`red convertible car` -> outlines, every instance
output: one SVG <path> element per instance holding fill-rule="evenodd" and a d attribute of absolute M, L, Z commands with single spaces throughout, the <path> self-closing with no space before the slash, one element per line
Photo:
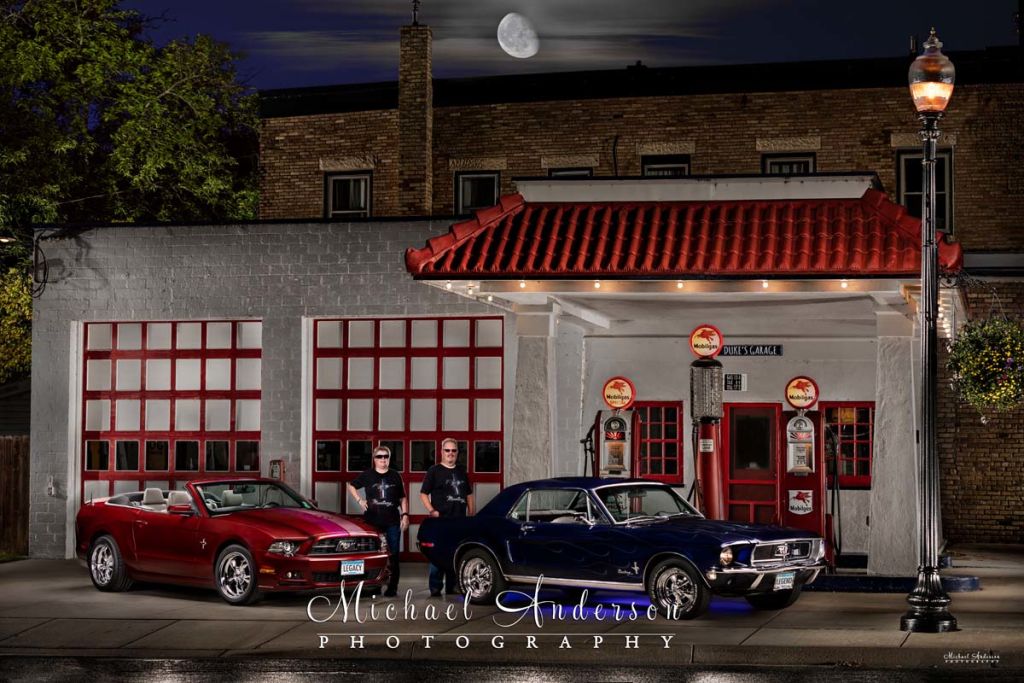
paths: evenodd
<path fill-rule="evenodd" d="M 86 502 L 78 513 L 76 523 L 77 555 L 86 561 L 95 587 L 102 591 L 125 591 L 137 580 L 215 587 L 223 599 L 234 606 L 253 603 L 266 591 L 295 591 L 337 588 L 342 581 L 354 586 L 362 580 L 364 591 L 378 592 L 388 579 L 388 550 L 384 536 L 362 521 L 319 510 L 314 504 L 278 481 L 266 479 L 221 479 L 190 482 L 184 491 L 162 491 L 156 488 Z"/>

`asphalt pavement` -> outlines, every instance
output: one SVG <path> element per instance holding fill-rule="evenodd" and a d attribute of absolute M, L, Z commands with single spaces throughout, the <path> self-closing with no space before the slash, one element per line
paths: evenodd
<path fill-rule="evenodd" d="M 145 584 L 125 593 L 100 593 L 94 589 L 83 564 L 72 560 L 29 560 L 0 564 L 0 671 L 46 656 L 77 663 L 86 658 L 174 659 L 301 660 L 390 661 L 429 664 L 452 662 L 460 665 L 593 667 L 668 666 L 714 667 L 779 665 L 866 670 L 916 669 L 952 673 L 1024 670 L 1024 546 L 962 546 L 953 549 L 954 566 L 943 573 L 980 576 L 982 590 L 953 594 L 951 609 L 962 630 L 944 635 L 900 632 L 899 619 L 906 609 L 904 594 L 804 593 L 796 604 L 782 611 L 754 611 L 743 599 L 715 599 L 707 616 L 683 623 L 648 617 L 644 598 L 628 594 L 597 593 L 583 610 L 566 601 L 557 615 L 550 604 L 535 610 L 527 596 L 506 604 L 505 610 L 464 605 L 461 596 L 431 598 L 426 589 L 426 565 L 404 564 L 399 597 L 342 602 L 338 595 L 271 595 L 255 606 L 235 607 L 223 603 L 213 591 Z M 541 601 L 563 601 L 561 592 L 542 591 Z"/>

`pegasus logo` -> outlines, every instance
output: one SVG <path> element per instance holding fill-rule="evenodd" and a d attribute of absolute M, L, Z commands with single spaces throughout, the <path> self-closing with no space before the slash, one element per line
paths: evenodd
<path fill-rule="evenodd" d="M 785 544 L 777 545 L 774 552 L 775 557 L 779 558 L 784 560 L 788 558 L 790 554 L 790 550 L 789 546 Z"/>

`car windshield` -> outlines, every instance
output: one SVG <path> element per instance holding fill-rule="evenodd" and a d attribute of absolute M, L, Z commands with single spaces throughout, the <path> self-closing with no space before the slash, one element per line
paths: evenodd
<path fill-rule="evenodd" d="M 224 514 L 246 510 L 280 507 L 313 509 L 313 505 L 285 486 L 271 482 L 236 482 L 201 483 L 195 486 L 208 510 L 213 514 Z"/>
<path fill-rule="evenodd" d="M 614 485 L 597 489 L 596 493 L 616 522 L 624 522 L 657 519 L 665 519 L 676 516 L 699 516 L 699 513 L 669 487 L 652 484 L 633 484 L 631 485 Z"/>

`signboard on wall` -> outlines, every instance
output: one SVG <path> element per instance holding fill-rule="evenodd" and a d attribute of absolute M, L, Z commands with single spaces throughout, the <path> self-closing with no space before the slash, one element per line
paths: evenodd
<path fill-rule="evenodd" d="M 783 345 L 767 345 L 763 344 L 759 345 L 752 344 L 750 345 L 726 345 L 721 348 L 721 356 L 742 357 L 783 357 Z"/>
<path fill-rule="evenodd" d="M 814 380 L 805 376 L 796 376 L 787 383 L 785 390 L 785 397 L 787 402 L 794 408 L 798 410 L 806 410 L 811 408 L 817 402 L 819 393 L 818 386 Z"/>
<path fill-rule="evenodd" d="M 627 378 L 620 376 L 609 378 L 604 384 L 602 390 L 602 397 L 606 405 L 613 410 L 625 410 L 632 406 L 636 398 L 636 390 L 634 384 Z"/>
<path fill-rule="evenodd" d="M 704 358 L 713 358 L 721 352 L 724 344 L 724 340 L 720 331 L 715 326 L 705 324 L 699 326 L 692 331 L 689 340 L 690 347 L 693 353 L 699 357 Z"/>

